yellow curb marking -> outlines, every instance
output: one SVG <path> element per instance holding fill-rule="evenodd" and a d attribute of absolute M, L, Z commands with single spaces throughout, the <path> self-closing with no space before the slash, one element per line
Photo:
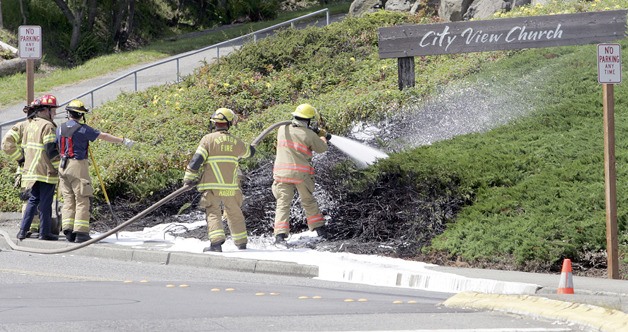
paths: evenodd
<path fill-rule="evenodd" d="M 607 332 L 614 332 L 622 330 L 628 325 L 628 314 L 618 310 L 599 307 L 593 305 L 548 299 L 540 296 L 522 295 L 488 294 L 469 292 L 461 292 L 447 299 L 443 304 L 449 307 L 474 308 L 485 309 L 533 316 L 537 316 L 580 324 L 591 327 L 598 331 Z"/>

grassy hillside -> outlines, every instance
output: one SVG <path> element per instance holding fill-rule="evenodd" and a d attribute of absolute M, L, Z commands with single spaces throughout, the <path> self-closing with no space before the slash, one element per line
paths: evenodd
<path fill-rule="evenodd" d="M 56 87 L 95 77 L 141 64 L 153 62 L 166 57 L 211 45 L 256 31 L 325 8 L 329 9 L 330 14 L 346 13 L 350 5 L 345 1 L 337 1 L 325 7 L 318 6 L 287 12 L 279 12 L 277 19 L 271 20 L 223 26 L 208 30 L 195 32 L 190 34 L 173 35 L 161 40 L 155 40 L 139 49 L 113 53 L 89 59 L 77 66 L 67 69 L 68 62 L 61 67 L 53 63 L 61 61 L 44 53 L 43 64 L 37 72 L 36 96 Z M 22 100 L 26 94 L 26 87 L 24 83 L 26 79 L 25 73 L 0 77 L 0 105 L 7 105 Z M 5 30 L 0 30 L 0 39 L 13 45 L 17 46 L 17 36 Z"/>
<path fill-rule="evenodd" d="M 217 107 L 231 107 L 243 120 L 234 133 L 250 141 L 267 125 L 288 118 L 294 106 L 302 102 L 314 103 L 322 112 L 332 133 L 345 134 L 356 120 L 376 122 L 400 112 L 414 109 L 445 85 L 492 81 L 494 87 L 507 93 L 518 88 L 512 83 L 533 72 L 542 74 L 543 80 L 529 91 L 530 115 L 485 133 L 470 134 L 393 154 L 390 158 L 365 171 L 344 170 L 347 190 L 357 192 L 383 187 L 393 178 L 401 186 L 413 188 L 418 196 L 439 193 L 465 203 L 458 214 L 446 218 L 446 229 L 431 240 L 430 245 L 414 248 L 414 255 L 430 255 L 468 262 L 477 266 L 487 265 L 528 270 L 551 270 L 566 256 L 580 264 L 605 264 L 605 221 L 602 105 L 601 86 L 597 83 L 595 45 L 505 52 L 494 52 L 416 58 L 417 87 L 403 92 L 397 90 L 396 64 L 394 60 L 379 60 L 377 54 L 377 27 L 404 23 L 430 23 L 430 19 L 395 13 L 380 12 L 360 19 L 349 19 L 322 29 L 286 30 L 275 37 L 245 47 L 218 65 L 205 66 L 180 85 L 154 88 L 142 93 L 125 95 L 97 110 L 88 120 L 102 130 L 136 139 L 141 143 L 131 151 L 109 144 L 95 144 L 94 149 L 111 196 L 138 200 L 155 196 L 181 184 L 184 166 L 192 155 L 198 141 L 207 131 L 209 116 Z M 618 223 L 620 231 L 620 250 L 624 267 L 628 248 L 626 179 L 627 139 L 623 137 L 628 121 L 626 84 L 615 86 Z M 532 15 L 605 9 L 628 8 L 627 0 L 607 0 L 518 9 L 514 15 Z M 15 193 L 8 189 L 11 181 L 5 156 L 0 158 L 0 209 L 18 209 Z M 258 160 L 272 156 L 272 145 L 261 145 Z M 621 43 L 624 52 L 628 44 L 624 39 Z M 390 191 L 388 199 L 394 199 L 395 191 Z M 249 162 L 249 170 L 256 167 L 255 162 Z"/>

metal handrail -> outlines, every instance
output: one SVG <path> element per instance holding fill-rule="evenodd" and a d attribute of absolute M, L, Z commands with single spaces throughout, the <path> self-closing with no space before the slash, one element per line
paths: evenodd
<path fill-rule="evenodd" d="M 60 108 L 68 104 L 72 100 L 81 98 L 90 95 L 90 102 L 91 108 L 94 108 L 94 93 L 132 75 L 134 76 L 134 92 L 138 92 L 138 78 L 137 74 L 148 69 L 161 65 L 176 61 L 176 83 L 181 81 L 179 61 L 184 58 L 216 48 L 218 62 L 220 58 L 220 47 L 253 37 L 253 43 L 257 41 L 258 35 L 288 25 L 294 28 L 294 23 L 310 17 L 326 13 L 326 25 L 330 25 L 330 17 L 329 10 L 325 8 L 275 25 L 262 29 L 225 41 L 199 49 L 191 51 L 160 61 L 147 65 L 116 78 L 88 91 L 58 105 Z M 24 120 L 27 118 L 23 118 L 2 123 L 0 123 L 0 138 L 2 138 L 2 127 L 9 126 Z"/>

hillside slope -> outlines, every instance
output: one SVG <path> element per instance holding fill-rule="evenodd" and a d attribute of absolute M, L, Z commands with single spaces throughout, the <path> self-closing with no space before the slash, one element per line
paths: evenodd
<path fill-rule="evenodd" d="M 396 88 L 396 61 L 377 59 L 377 28 L 385 25 L 429 23 L 431 19 L 381 12 L 358 19 L 349 19 L 322 29 L 287 30 L 274 37 L 247 46 L 218 65 L 206 65 L 181 85 L 156 88 L 142 93 L 125 95 L 101 108 L 89 121 L 97 127 L 143 141 L 140 149 L 132 151 L 105 144 L 93 146 L 98 160 L 102 160 L 101 172 L 118 207 L 126 205 L 129 215 L 181 184 L 184 167 L 207 129 L 209 114 L 218 107 L 231 107 L 243 118 L 233 132 L 249 141 L 270 124 L 287 119 L 296 104 L 309 101 L 321 110 L 332 133 L 348 135 L 359 122 L 385 130 L 403 129 L 391 135 L 377 134 L 373 141 L 397 153 L 367 170 L 359 170 L 332 152 L 316 158 L 318 189 L 333 236 L 326 249 L 385 254 L 444 263 L 455 261 L 473 265 L 536 271 L 556 270 L 564 256 L 573 259 L 576 269 L 605 268 L 605 227 L 601 88 L 596 79 L 595 45 L 417 58 L 417 87 L 400 93 Z M 245 165 L 247 178 L 244 185 L 248 230 L 256 235 L 270 232 L 274 202 L 268 194 L 274 140 L 270 137 L 262 145 L 256 160 Z M 616 143 L 620 240 L 622 260 L 628 244 L 625 180 L 626 174 L 626 103 L 627 87 L 616 85 Z M 484 127 L 427 141 L 413 140 L 403 133 L 416 136 L 439 125 L 448 130 L 471 115 L 489 114 L 486 104 L 513 115 L 500 118 L 501 112 L 492 112 Z M 411 125 L 447 112 L 437 107 L 445 86 L 479 94 L 473 98 L 458 98 L 454 108 L 467 109 L 457 119 L 442 118 L 424 129 Z M 191 194 L 172 204 L 166 212 L 175 213 L 182 207 L 195 206 L 199 195 Z M 11 183 L 6 159 L 0 156 L 2 194 Z M 303 227 L 298 208 L 292 214 L 296 232 Z M 17 208 L 14 196 L 6 194 L 5 207 Z M 109 220 L 104 209 L 96 211 L 95 219 Z M 615 3 L 626 7 L 626 0 L 608 2 Z"/>

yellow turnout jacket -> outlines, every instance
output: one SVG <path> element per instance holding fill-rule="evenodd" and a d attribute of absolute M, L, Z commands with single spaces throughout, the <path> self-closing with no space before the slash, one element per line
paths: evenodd
<path fill-rule="evenodd" d="M 273 170 L 274 180 L 278 182 L 291 183 L 298 184 L 303 182 L 307 177 L 311 177 L 315 172 L 311 162 L 313 156 L 313 152 L 320 153 L 327 151 L 327 145 L 314 131 L 310 129 L 302 122 L 294 120 L 292 124 L 286 125 L 279 127 L 277 135 L 277 151 Z"/>
<path fill-rule="evenodd" d="M 24 155 L 22 143 L 23 133 L 29 122 L 29 120 L 25 120 L 16 124 L 9 130 L 5 136 L 2 141 L 2 149 L 8 156 L 11 160 L 15 161 L 19 161 L 23 159 Z"/>
<path fill-rule="evenodd" d="M 22 179 L 22 185 L 28 189 L 37 181 L 53 184 L 57 184 L 59 180 L 58 175 L 59 155 L 55 138 L 56 125 L 53 121 L 39 117 L 36 117 L 28 123 L 25 129 L 22 141 L 24 148 L 24 165 Z"/>
<path fill-rule="evenodd" d="M 239 189 L 238 174 L 238 162 L 239 158 L 247 158 L 251 156 L 251 151 L 250 146 L 246 144 L 238 138 L 225 131 L 218 131 L 206 135 L 201 139 L 194 156 L 186 169 L 184 180 L 197 180 L 199 177 L 199 172 L 202 172 L 197 188 L 200 192 L 214 189 L 221 190 L 221 196 L 234 196 Z"/>

